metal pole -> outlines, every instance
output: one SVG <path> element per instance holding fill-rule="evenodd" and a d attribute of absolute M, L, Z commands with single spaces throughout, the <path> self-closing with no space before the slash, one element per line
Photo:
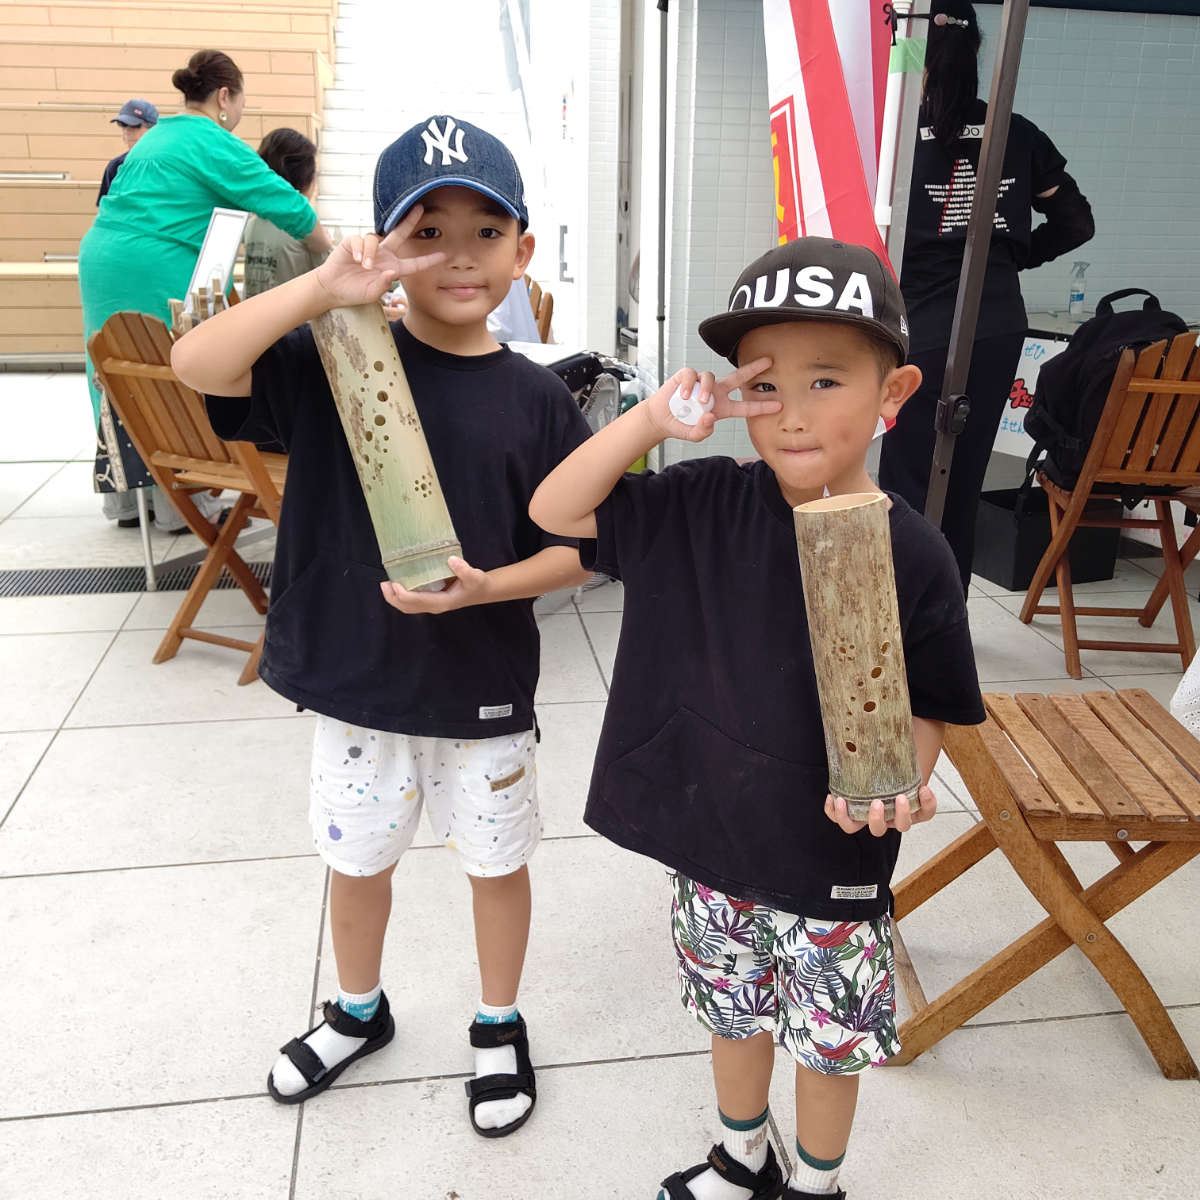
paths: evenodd
<path fill-rule="evenodd" d="M 138 512 L 147 592 L 156 592 L 158 588 L 151 544 L 149 508 L 146 487 L 134 488 Z"/>
<path fill-rule="evenodd" d="M 657 324 L 657 360 L 658 380 L 660 387 L 666 380 L 665 366 L 666 229 L 667 133 L 667 74 L 668 52 L 668 0 L 657 0 L 657 7 L 660 13 L 659 96 L 659 164 L 658 187 Z"/>
<path fill-rule="evenodd" d="M 983 280 L 986 268 L 998 192 L 1029 5 L 1029 0 L 1004 0 L 998 43 L 961 274 L 942 393 L 934 422 L 937 433 L 925 509 L 926 518 L 940 528 L 956 439 L 965 426 L 969 415 L 969 400 L 963 393 L 969 372 Z"/>

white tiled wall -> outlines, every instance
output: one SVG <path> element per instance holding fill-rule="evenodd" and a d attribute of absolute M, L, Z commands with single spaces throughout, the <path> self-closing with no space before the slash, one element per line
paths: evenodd
<path fill-rule="evenodd" d="M 591 0 L 586 27 L 588 42 L 586 85 L 587 141 L 587 219 L 585 277 L 581 282 L 587 305 L 582 340 L 589 349 L 615 353 L 617 288 L 615 249 L 617 242 L 618 140 L 620 31 L 620 10 L 607 0 Z"/>
<path fill-rule="evenodd" d="M 1104 293 L 1126 286 L 1143 286 L 1157 293 L 1165 307 L 1200 317 L 1200 39 L 1200 17 L 1095 12 L 1040 8 L 1030 9 L 1014 107 L 1045 131 L 1068 160 L 1068 168 L 1093 206 L 1097 236 L 1084 247 L 1021 277 L 1028 309 L 1064 307 L 1072 261 L 1088 260 L 1086 305 L 1091 308 Z M 985 38 L 980 67 L 981 92 L 989 91 L 1000 9 L 989 4 L 977 6 Z"/>
<path fill-rule="evenodd" d="M 1098 235 L 1085 249 L 1022 277 L 1030 309 L 1062 307 L 1072 260 L 1088 260 L 1087 292 L 1090 305 L 1107 291 L 1136 284 L 1155 290 L 1166 306 L 1200 315 L 1200 77 L 1200 19 L 1036 8 L 1029 15 L 1015 108 L 1044 129 L 1061 149 L 1095 212 Z M 673 75 L 669 80 L 672 137 L 668 229 L 667 372 L 685 364 L 719 370 L 722 364 L 700 341 L 695 329 L 702 318 L 722 309 L 738 270 L 774 242 L 772 180 L 761 0 L 679 0 L 671 6 Z M 643 282 L 640 360 L 653 367 L 654 346 L 653 205 L 643 204 L 641 224 Z M 671 441 L 665 449 L 666 462 L 697 453 L 751 454 L 744 428 L 729 420 L 699 448 Z M 989 91 L 999 7 L 978 6 L 985 37 L 980 66 L 981 92 Z M 653 94 L 647 94 L 645 112 L 653 120 Z M 657 55 L 656 44 L 647 39 L 647 55 Z"/>
<path fill-rule="evenodd" d="M 761 0 L 683 0 L 671 6 L 671 21 L 677 24 L 676 78 L 672 90 L 674 105 L 668 224 L 667 373 L 685 365 L 726 372 L 732 368 L 706 348 L 695 330 L 701 319 L 724 309 L 735 278 L 745 264 L 769 248 L 774 240 L 772 170 L 767 113 L 766 67 Z M 744 428 L 729 420 L 699 447 L 670 441 L 665 449 L 666 462 L 697 453 L 752 454 Z M 649 362 L 654 358 L 653 277 L 643 273 L 642 326 Z M 643 209 L 643 247 L 653 241 L 654 214 Z"/>

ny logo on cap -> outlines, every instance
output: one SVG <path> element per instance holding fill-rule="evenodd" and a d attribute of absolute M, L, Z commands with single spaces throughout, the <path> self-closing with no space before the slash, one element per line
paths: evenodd
<path fill-rule="evenodd" d="M 423 162 L 432 166 L 435 152 L 440 151 L 442 155 L 441 166 L 449 166 L 454 158 L 463 163 L 468 162 L 468 157 L 463 148 L 464 131 L 458 127 L 452 118 L 447 115 L 444 129 L 439 129 L 435 118 L 431 118 L 426 129 L 421 135 L 426 147 Z M 450 142 L 453 133 L 453 146 Z"/>

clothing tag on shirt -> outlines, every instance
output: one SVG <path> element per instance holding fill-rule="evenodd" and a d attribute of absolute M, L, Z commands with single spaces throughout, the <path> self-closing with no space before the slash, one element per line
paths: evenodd
<path fill-rule="evenodd" d="M 877 898 L 878 892 L 878 884 L 852 886 L 834 885 L 831 889 L 831 899 L 840 900 L 868 900 Z"/>
<path fill-rule="evenodd" d="M 479 710 L 479 720 L 503 718 L 511 716 L 513 712 L 513 706 L 511 703 L 506 705 L 490 706 L 481 706 Z"/>

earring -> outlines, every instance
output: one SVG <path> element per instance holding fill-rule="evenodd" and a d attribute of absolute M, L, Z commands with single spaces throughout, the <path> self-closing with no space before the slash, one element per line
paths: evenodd
<path fill-rule="evenodd" d="M 224 110 L 221 110 L 219 114 L 219 120 L 223 123 L 227 122 L 228 119 L 227 114 Z"/>

